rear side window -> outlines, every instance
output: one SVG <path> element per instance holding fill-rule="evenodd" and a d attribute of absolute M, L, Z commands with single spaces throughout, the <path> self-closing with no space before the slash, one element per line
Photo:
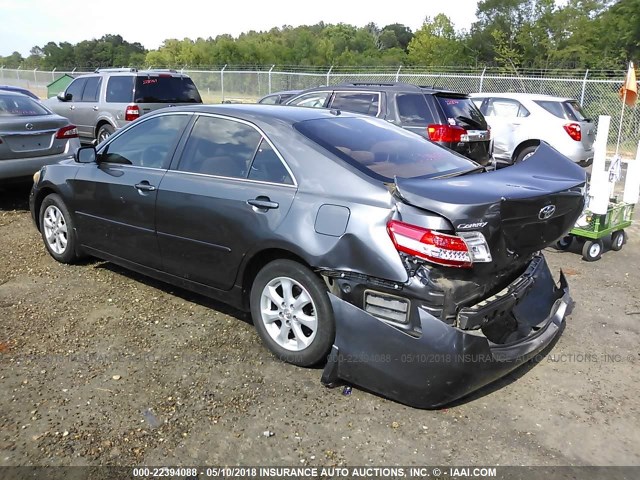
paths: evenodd
<path fill-rule="evenodd" d="M 373 116 L 377 116 L 379 110 L 380 100 L 380 93 L 352 92 L 336 92 L 331 103 L 331 108 Z"/>
<path fill-rule="evenodd" d="M 257 180 L 275 183 L 280 183 L 293 185 L 292 179 L 284 165 L 276 153 L 267 141 L 263 138 L 253 160 L 250 170 L 248 178 L 252 180 Z"/>
<path fill-rule="evenodd" d="M 91 77 L 87 80 L 82 96 L 82 102 L 94 102 L 98 100 L 100 88 L 101 81 L 101 77 Z"/>
<path fill-rule="evenodd" d="M 111 76 L 108 80 L 107 86 L 106 101 L 113 103 L 128 103 L 132 101 L 133 87 L 133 76 Z"/>
<path fill-rule="evenodd" d="M 188 172 L 238 178 L 246 178 L 252 161 L 262 138 L 259 132 L 248 125 L 232 120 L 214 117 L 200 116 L 197 120 L 188 139 L 177 170 Z"/>
<path fill-rule="evenodd" d="M 538 100 L 534 102 L 556 117 L 573 121 L 587 121 L 588 119 L 577 101 L 564 101 L 542 100 Z"/>
<path fill-rule="evenodd" d="M 277 95 L 271 95 L 273 96 L 268 96 L 262 99 L 261 99 L 259 103 L 264 104 L 277 104 L 279 99 L 279 96 Z"/>
<path fill-rule="evenodd" d="M 11 116 L 9 115 L 21 116 L 48 115 L 50 112 L 38 102 L 29 97 L 18 95 L 4 95 L 0 92 L 0 116 Z"/>
<path fill-rule="evenodd" d="M 406 178 L 421 177 L 436 177 L 469 171 L 478 167 L 475 163 L 417 135 L 389 124 L 385 121 L 373 118 L 336 117 L 329 119 L 316 119 L 299 122 L 293 126 L 300 133 L 338 157 L 372 177 L 387 182 L 392 182 L 395 176 Z"/>
<path fill-rule="evenodd" d="M 460 125 L 477 129 L 486 129 L 487 125 L 483 115 L 470 98 L 441 95 L 436 95 L 438 103 L 444 112 L 448 124 L 453 124 Z"/>
<path fill-rule="evenodd" d="M 80 101 L 81 99 L 84 88 L 88 78 L 78 78 L 71 83 L 67 89 L 66 92 L 67 95 L 71 94 L 71 101 Z"/>
<path fill-rule="evenodd" d="M 423 126 L 434 123 L 433 116 L 422 94 L 399 94 L 396 98 L 399 116 L 403 125 L 412 125 Z"/>
<path fill-rule="evenodd" d="M 134 101 L 138 103 L 202 103 L 200 95 L 196 87 L 191 78 L 187 77 L 167 75 L 159 75 L 155 76 L 142 76 L 136 77 L 135 96 Z"/>

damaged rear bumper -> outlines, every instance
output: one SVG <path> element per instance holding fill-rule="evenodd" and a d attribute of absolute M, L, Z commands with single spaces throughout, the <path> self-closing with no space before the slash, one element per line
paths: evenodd
<path fill-rule="evenodd" d="M 560 331 L 567 309 L 571 301 L 565 276 L 560 272 L 560 287 L 556 286 L 543 256 L 534 258 L 524 275 L 512 283 L 506 291 L 511 292 L 508 301 L 504 296 L 483 301 L 478 309 L 485 315 L 493 308 L 502 315 L 507 305 L 516 322 L 526 328 L 526 336 L 515 341 L 501 344 L 493 343 L 479 330 L 465 330 L 448 325 L 420 308 L 421 336 L 415 337 L 334 296 L 330 295 L 336 322 L 336 338 L 321 380 L 327 385 L 345 381 L 405 404 L 420 408 L 434 408 L 450 403 L 498 379 L 530 359 L 550 344 Z M 465 314 L 468 320 L 471 311 L 467 310 Z"/>

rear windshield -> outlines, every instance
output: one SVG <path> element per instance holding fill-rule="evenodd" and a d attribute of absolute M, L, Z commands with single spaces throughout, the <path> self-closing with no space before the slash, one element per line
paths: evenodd
<path fill-rule="evenodd" d="M 559 118 L 580 122 L 589 120 L 582 109 L 578 102 L 574 100 L 564 101 L 542 100 L 536 100 L 535 103 L 542 107 L 548 112 Z"/>
<path fill-rule="evenodd" d="M 46 115 L 51 114 L 43 105 L 29 97 L 21 95 L 11 94 L 4 94 L 0 93 L 0 116 L 23 116 Z"/>
<path fill-rule="evenodd" d="M 392 181 L 395 176 L 404 178 L 423 177 L 431 178 L 465 172 L 475 169 L 478 165 L 464 157 L 460 156 L 413 133 L 391 125 L 387 122 L 373 118 L 338 117 L 303 121 L 295 124 L 294 128 L 306 137 L 330 152 L 372 177 L 384 181 Z"/>
<path fill-rule="evenodd" d="M 444 112 L 447 119 L 447 123 L 451 125 L 453 124 L 468 127 L 472 129 L 479 129 L 483 130 L 487 128 L 487 124 L 485 118 L 470 98 L 441 95 L 436 95 L 437 100 Z"/>
<path fill-rule="evenodd" d="M 158 75 L 160 76 L 136 77 L 135 102 L 140 103 L 203 103 L 196 87 L 191 78 L 166 75 L 168 76 Z"/>

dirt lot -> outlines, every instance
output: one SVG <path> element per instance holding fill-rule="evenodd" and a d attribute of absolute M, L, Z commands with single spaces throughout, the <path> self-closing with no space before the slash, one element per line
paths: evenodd
<path fill-rule="evenodd" d="M 107 263 L 91 261 L 75 266 L 58 265 L 46 252 L 27 210 L 28 187 L 0 190 L 0 465 L 169 464 L 174 465 L 268 464 L 279 465 L 399 465 L 480 464 L 503 465 L 640 465 L 640 261 L 640 227 L 629 229 L 629 242 L 621 252 L 607 252 L 598 263 L 585 263 L 577 252 L 546 252 L 553 270 L 565 269 L 576 305 L 561 337 L 550 354 L 454 406 L 432 412 L 413 409 L 355 389 L 349 397 L 320 385 L 321 369 L 302 369 L 278 362 L 262 347 L 248 317 L 212 301 L 133 274 Z"/>

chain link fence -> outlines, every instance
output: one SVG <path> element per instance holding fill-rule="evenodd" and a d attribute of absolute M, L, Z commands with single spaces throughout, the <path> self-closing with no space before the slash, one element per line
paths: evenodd
<path fill-rule="evenodd" d="M 573 98 L 580 102 L 587 115 L 597 120 L 599 115 L 611 115 L 611 128 L 608 143 L 615 148 L 623 105 L 617 94 L 625 78 L 626 71 L 532 70 L 522 70 L 515 75 L 498 68 L 440 67 L 431 71 L 422 69 L 399 67 L 333 67 L 324 69 L 295 67 L 230 67 L 225 66 L 207 70 L 177 69 L 193 78 L 206 103 L 235 102 L 252 102 L 269 93 L 284 90 L 300 90 L 323 85 L 334 85 L 342 83 L 382 83 L 403 82 L 417 85 L 430 86 L 468 93 L 477 92 L 525 92 Z M 64 74 L 75 76 L 88 70 L 79 68 L 68 71 L 50 71 L 11 69 L 0 67 L 0 83 L 28 88 L 43 98 L 47 98 L 47 85 Z M 640 137 L 640 108 L 636 107 L 625 107 L 621 133 L 621 151 L 628 156 L 634 156 Z"/>

